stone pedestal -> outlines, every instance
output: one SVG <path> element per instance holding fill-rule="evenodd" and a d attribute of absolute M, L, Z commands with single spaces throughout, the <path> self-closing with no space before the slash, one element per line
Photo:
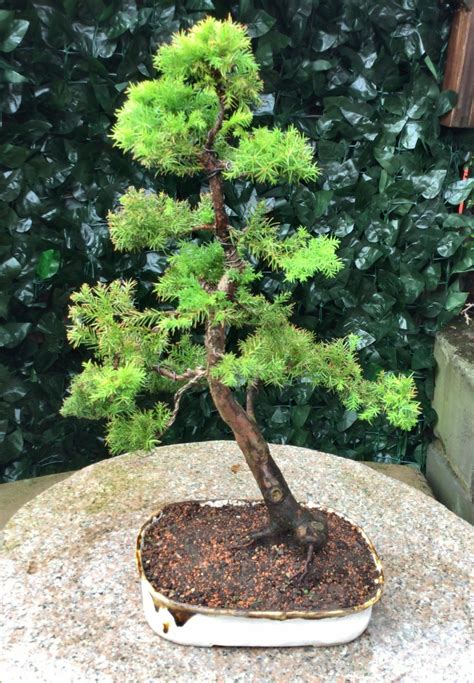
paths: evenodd
<path fill-rule="evenodd" d="M 426 476 L 437 498 L 452 510 L 474 525 L 474 331 L 474 325 L 467 326 L 463 321 L 447 328 L 437 335 L 435 347 L 435 357 L 438 365 L 433 405 L 439 417 L 434 431 L 438 439 L 428 447 Z"/>
<path fill-rule="evenodd" d="M 20 510 L 6 526 L 0 570 L 3 621 L 0 660 L 1 679 L 10 683 L 96 683 L 160 683 L 164 681 L 222 682 L 311 681 L 455 681 L 461 683 L 471 680 L 469 597 L 474 532 L 470 526 L 428 496 L 357 463 L 302 448 L 274 445 L 271 450 L 299 498 L 327 505 L 346 513 L 365 529 L 383 559 L 386 576 L 386 592 L 375 609 L 367 631 L 356 641 L 338 648 L 253 649 L 199 648 L 177 646 L 156 637 L 142 615 L 138 578 L 134 563 L 134 540 L 141 523 L 158 506 L 171 500 L 229 497 L 258 497 L 258 492 L 236 446 L 229 441 L 160 447 L 150 455 L 137 453 L 98 463 L 78 472 L 44 492 Z"/>

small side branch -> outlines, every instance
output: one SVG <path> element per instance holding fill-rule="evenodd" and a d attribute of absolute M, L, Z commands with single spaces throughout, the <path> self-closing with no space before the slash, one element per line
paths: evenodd
<path fill-rule="evenodd" d="M 466 323 L 466 325 L 470 325 L 471 320 L 471 316 L 470 312 L 474 307 L 474 303 L 468 303 L 463 309 L 460 314 L 463 315 Z"/>
<path fill-rule="evenodd" d="M 195 380 L 196 378 L 201 379 L 206 373 L 205 369 L 201 367 L 198 367 L 194 369 L 188 369 L 182 373 L 177 373 L 171 370 L 164 368 L 160 366 L 154 366 L 153 370 L 162 376 L 175 381 Z M 184 390 L 187 386 L 185 384 Z"/>
<path fill-rule="evenodd" d="M 174 422 L 177 416 L 179 409 L 181 400 L 183 395 L 187 391 L 193 386 L 199 382 L 206 375 L 206 371 L 203 369 L 196 374 L 184 385 L 175 393 L 174 398 L 174 407 L 173 412 L 166 426 L 166 430 L 170 428 Z"/>
<path fill-rule="evenodd" d="M 207 138 L 205 148 L 207 152 L 212 150 L 215 139 L 221 128 L 224 120 L 225 108 L 224 96 L 219 91 L 219 110 L 217 118 L 213 127 L 209 130 Z"/>
<path fill-rule="evenodd" d="M 254 406 L 255 397 L 258 391 L 258 383 L 259 382 L 255 381 L 248 385 L 246 395 L 246 412 L 250 419 L 255 423 L 256 423 L 255 411 Z"/>

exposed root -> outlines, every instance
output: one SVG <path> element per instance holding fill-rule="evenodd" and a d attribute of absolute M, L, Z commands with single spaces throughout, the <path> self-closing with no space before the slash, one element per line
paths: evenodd
<path fill-rule="evenodd" d="M 277 528 L 273 525 L 269 525 L 248 533 L 241 543 L 236 544 L 230 547 L 233 550 L 238 550 L 250 547 L 260 540 L 274 536 L 277 532 Z"/>
<path fill-rule="evenodd" d="M 314 554 L 314 545 L 312 542 L 308 547 L 307 555 L 306 560 L 301 571 L 296 573 L 292 578 L 291 576 L 291 582 L 294 583 L 301 584 L 308 573 L 309 567 L 313 558 Z"/>
<path fill-rule="evenodd" d="M 313 511 L 301 508 L 300 513 L 294 524 L 292 531 L 294 538 L 298 543 L 307 547 L 306 559 L 301 571 L 294 575 L 291 579 L 292 583 L 301 584 L 308 575 L 311 563 L 314 557 L 314 553 L 326 543 L 328 531 L 325 517 L 317 511 Z M 248 533 L 246 537 L 239 543 L 231 546 L 231 550 L 241 550 L 252 546 L 259 541 L 264 539 L 273 537 L 283 532 L 276 523 L 271 523 L 267 526 Z"/>

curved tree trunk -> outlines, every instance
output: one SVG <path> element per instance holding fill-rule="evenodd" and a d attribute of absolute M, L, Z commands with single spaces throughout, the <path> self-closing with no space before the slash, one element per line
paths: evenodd
<path fill-rule="evenodd" d="M 231 429 L 249 467 L 262 493 L 270 518 L 269 527 L 249 535 L 255 539 L 283 531 L 292 531 L 298 541 L 311 547 L 311 549 L 320 547 L 325 543 L 327 536 L 327 526 L 323 516 L 305 509 L 297 502 L 279 468 L 271 456 L 268 445 L 256 424 L 239 403 L 235 400 L 231 390 L 220 382 L 209 376 L 208 380 L 213 401 L 221 417 Z M 225 349 L 225 331 L 223 326 L 209 326 L 206 333 L 206 344 L 209 370 L 217 363 Z"/>
<path fill-rule="evenodd" d="M 269 513 L 270 523 L 268 527 L 248 535 L 254 540 L 283 531 L 292 531 L 299 542 L 309 546 L 307 566 L 314 548 L 322 547 L 327 538 L 327 526 L 323 515 L 303 508 L 296 500 L 276 463 L 271 456 L 268 445 L 253 418 L 235 399 L 231 390 L 220 382 L 212 377 L 212 369 L 219 361 L 225 351 L 225 327 L 220 324 L 213 324 L 211 320 L 207 325 L 205 343 L 207 354 L 207 375 L 213 401 L 221 417 L 231 429 L 249 467 L 261 491 Z M 222 98 L 220 111 L 214 127 L 209 131 L 206 146 L 201 157 L 203 167 L 208 174 L 211 194 L 216 222 L 216 236 L 224 248 L 226 268 L 241 268 L 245 265 L 241 260 L 230 240 L 228 220 L 225 209 L 223 183 L 221 175 L 222 167 L 215 155 L 213 144 L 216 136 L 221 128 L 224 116 L 224 104 Z M 224 274 L 216 288 L 232 299 L 235 293 L 235 284 Z"/>

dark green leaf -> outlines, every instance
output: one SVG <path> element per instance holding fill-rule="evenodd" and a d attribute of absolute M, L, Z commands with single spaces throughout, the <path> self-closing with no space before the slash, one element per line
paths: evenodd
<path fill-rule="evenodd" d="M 410 269 L 404 264 L 402 263 L 400 267 L 400 280 L 404 294 L 408 303 L 413 303 L 423 291 L 425 286 L 425 281 L 423 277 L 415 271 Z"/>
<path fill-rule="evenodd" d="M 29 27 L 29 21 L 23 20 L 14 20 L 9 22 L 7 27 L 2 29 L 0 40 L 0 50 L 7 53 L 13 51 L 22 41 Z"/>
<path fill-rule="evenodd" d="M 449 204 L 456 205 L 467 199 L 471 193 L 474 187 L 474 178 L 465 180 L 461 180 L 451 183 L 446 190 L 444 194 L 445 199 Z"/>
<path fill-rule="evenodd" d="M 28 394 L 28 388 L 25 383 L 18 379 L 13 377 L 9 377 L 8 381 L 3 383 L 2 396 L 3 400 L 9 403 L 14 403 L 18 401 Z"/>
<path fill-rule="evenodd" d="M 23 448 L 24 441 L 22 431 L 19 429 L 16 430 L 7 435 L 3 441 L 0 451 L 0 463 L 7 463 L 11 460 L 17 458 L 20 454 Z"/>
<path fill-rule="evenodd" d="M 349 90 L 354 96 L 359 97 L 363 100 L 369 100 L 375 98 L 377 93 L 377 89 L 374 83 L 368 80 L 363 76 L 359 75 L 357 79 L 351 83 Z"/>
<path fill-rule="evenodd" d="M 412 369 L 417 370 L 434 367 L 435 361 L 433 354 L 425 348 L 420 348 L 415 351 L 412 357 Z"/>
<path fill-rule="evenodd" d="M 424 61 L 426 65 L 435 79 L 435 80 L 439 80 L 438 72 L 437 71 L 431 59 L 427 54 L 424 59 Z"/>
<path fill-rule="evenodd" d="M 416 121 L 412 121 L 407 123 L 404 129 L 400 138 L 400 144 L 406 149 L 414 149 L 423 132 L 423 126 L 421 122 Z"/>
<path fill-rule="evenodd" d="M 360 249 L 355 260 L 355 266 L 360 270 L 366 270 L 372 266 L 383 254 L 381 250 L 376 247 L 370 246 L 365 246 Z"/>
<path fill-rule="evenodd" d="M 468 293 L 464 292 L 450 291 L 446 299 L 445 303 L 445 307 L 447 311 L 454 312 L 459 312 L 467 299 Z"/>
<path fill-rule="evenodd" d="M 277 407 L 273 413 L 270 419 L 270 424 L 274 426 L 279 426 L 287 424 L 289 421 L 290 413 L 288 409 L 281 407 Z M 304 406 L 299 406 L 302 408 Z"/>
<path fill-rule="evenodd" d="M 21 271 L 22 268 L 20 263 L 14 256 L 8 258 L 2 263 L 0 263 L 0 281 L 11 280 L 17 277 L 17 276 Z"/>
<path fill-rule="evenodd" d="M 248 33 L 251 38 L 256 38 L 264 35 L 273 27 L 277 20 L 264 11 L 260 10 L 255 13 L 251 22 L 247 26 Z"/>
<path fill-rule="evenodd" d="M 474 217 L 468 214 L 464 215 L 456 213 L 452 213 L 445 216 L 443 222 L 443 228 L 467 228 L 474 229 Z"/>
<path fill-rule="evenodd" d="M 325 212 L 331 201 L 333 195 L 333 191 L 322 190 L 314 194 L 315 203 L 314 204 L 314 217 L 318 218 L 322 216 Z"/>
<path fill-rule="evenodd" d="M 393 175 L 397 172 L 400 166 L 400 158 L 395 155 L 395 147 L 387 145 L 383 147 L 375 147 L 373 152 L 375 158 L 386 172 Z"/>
<path fill-rule="evenodd" d="M 331 189 L 339 189 L 348 187 L 355 184 L 358 178 L 359 173 L 352 159 L 351 159 L 341 164 L 335 163 L 328 163 L 324 168 L 327 178 L 327 183 Z"/>
<path fill-rule="evenodd" d="M 314 35 L 312 43 L 312 47 L 314 51 L 319 52 L 323 52 L 333 46 L 337 41 L 337 36 L 320 31 Z"/>
<path fill-rule="evenodd" d="M 23 165 L 25 161 L 31 153 L 31 151 L 24 147 L 17 146 L 10 144 L 5 144 L 0 146 L 0 159 L 3 164 L 10 168 L 17 168 Z"/>
<path fill-rule="evenodd" d="M 208 11 L 214 9 L 214 3 L 210 0 L 187 0 L 186 6 L 188 10 L 195 11 Z"/>
<path fill-rule="evenodd" d="M 468 273 L 474 271 L 474 246 L 471 246 L 469 252 L 464 255 L 460 260 L 456 262 L 451 272 L 452 274 L 461 273 Z"/>
<path fill-rule="evenodd" d="M 450 90 L 448 90 L 441 93 L 439 98 L 436 112 L 437 116 L 442 116 L 451 110 L 456 105 L 457 99 L 457 92 Z"/>
<path fill-rule="evenodd" d="M 345 410 L 343 416 L 338 422 L 337 427 L 340 432 L 343 432 L 350 428 L 358 418 L 357 412 L 349 410 Z"/>
<path fill-rule="evenodd" d="M 25 338 L 32 326 L 31 323 L 8 323 L 0 326 L 0 347 L 12 348 L 19 345 Z"/>
<path fill-rule="evenodd" d="M 424 175 L 415 175 L 411 177 L 417 192 L 421 192 L 422 196 L 427 199 L 431 199 L 435 197 L 440 193 L 443 182 L 446 177 L 447 171 L 439 169 L 441 170 L 434 170 Z"/>
<path fill-rule="evenodd" d="M 315 61 L 311 63 L 311 69 L 316 72 L 329 70 L 333 65 L 328 60 L 324 60 L 323 59 L 319 60 L 315 60 Z"/>
<path fill-rule="evenodd" d="M 373 344 L 376 340 L 376 338 L 364 329 L 356 328 L 351 331 L 358 337 L 357 350 L 363 349 Z"/>
<path fill-rule="evenodd" d="M 111 21 L 106 30 L 106 33 L 109 38 L 115 38 L 121 35 L 128 30 L 133 30 L 136 26 L 138 22 L 138 14 L 136 6 L 134 2 L 128 5 L 127 9 L 113 13 Z M 212 10 L 212 3 L 210 8 Z M 210 9 L 206 7 L 205 9 Z"/>
<path fill-rule="evenodd" d="M 310 413 L 311 409 L 310 405 L 296 405 L 291 410 L 291 420 L 293 424 L 296 428 L 301 428 L 305 423 Z"/>
<path fill-rule="evenodd" d="M 423 272 L 423 276 L 425 280 L 426 284 L 426 288 L 431 291 L 436 289 L 439 283 L 441 275 L 441 267 L 439 263 L 431 264 L 426 267 Z"/>
<path fill-rule="evenodd" d="M 466 238 L 462 235 L 458 235 L 454 233 L 447 234 L 441 239 L 437 248 L 437 252 L 442 256 L 446 258 L 454 254 L 460 246 L 464 243 Z"/>

